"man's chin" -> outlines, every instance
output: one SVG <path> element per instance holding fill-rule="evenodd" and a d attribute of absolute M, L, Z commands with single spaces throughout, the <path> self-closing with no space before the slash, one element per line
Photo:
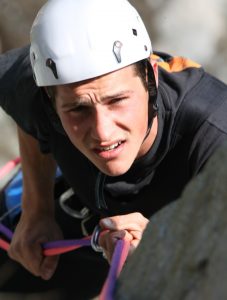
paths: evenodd
<path fill-rule="evenodd" d="M 120 176 L 124 174 L 130 169 L 131 165 L 127 166 L 129 165 L 126 165 L 122 166 L 124 165 L 119 166 L 115 165 L 109 166 L 104 166 L 96 165 L 99 170 L 106 175 L 112 177 Z"/>

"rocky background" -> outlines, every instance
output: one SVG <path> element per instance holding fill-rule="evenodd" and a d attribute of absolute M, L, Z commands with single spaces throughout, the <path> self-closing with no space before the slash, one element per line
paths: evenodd
<path fill-rule="evenodd" d="M 174 54 L 186 56 L 201 63 L 207 70 L 226 82 L 227 82 L 227 72 L 226 68 L 227 54 L 227 4 L 226 0 L 140 0 L 132 0 L 130 1 L 138 10 L 144 19 L 151 36 L 154 49 Z M 22 46 L 28 43 L 30 26 L 38 10 L 47 0 L 0 0 L 0 52 L 4 52 L 12 48 Z M 18 154 L 18 149 L 16 137 L 16 131 L 14 123 L 0 109 L 0 134 L 1 138 L 0 149 L 0 166 Z"/>
<path fill-rule="evenodd" d="M 226 281 L 227 273 L 226 260 L 227 238 L 227 167 L 227 143 L 217 151 L 209 161 L 202 172 L 187 185 L 180 199 L 168 205 L 152 217 L 144 233 L 143 238 L 137 249 L 129 259 L 120 275 L 116 289 L 116 300 L 222 300 L 227 299 L 227 288 Z"/>

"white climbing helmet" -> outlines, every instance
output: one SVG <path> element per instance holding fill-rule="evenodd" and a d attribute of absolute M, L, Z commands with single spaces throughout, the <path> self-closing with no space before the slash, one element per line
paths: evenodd
<path fill-rule="evenodd" d="M 144 24 L 135 8 L 126 0 L 49 0 L 40 10 L 33 24 L 31 31 L 31 38 L 30 57 L 34 75 L 38 86 L 47 86 L 72 83 L 96 77 L 122 68 L 145 58 L 149 57 L 152 51 L 150 39 Z"/>

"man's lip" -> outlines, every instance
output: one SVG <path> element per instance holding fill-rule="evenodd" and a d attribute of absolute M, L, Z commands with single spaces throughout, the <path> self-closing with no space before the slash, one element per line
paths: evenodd
<path fill-rule="evenodd" d="M 95 145 L 93 148 L 92 146 L 93 150 L 101 150 L 103 148 L 111 147 L 111 146 L 116 144 L 123 143 L 126 141 L 122 139 L 123 140 L 117 140 L 113 141 L 110 143 L 102 143 L 98 145 Z"/>
<path fill-rule="evenodd" d="M 125 141 L 120 141 L 122 142 L 118 144 L 118 146 L 112 149 L 108 150 L 98 148 L 94 148 L 93 150 L 96 155 L 101 159 L 107 160 L 111 160 L 117 158 L 124 148 L 125 146 Z M 109 144 L 112 145 L 114 144 Z"/>

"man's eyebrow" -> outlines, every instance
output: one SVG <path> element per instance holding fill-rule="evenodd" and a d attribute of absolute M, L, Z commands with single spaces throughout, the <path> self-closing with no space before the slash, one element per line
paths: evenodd
<path fill-rule="evenodd" d="M 133 91 L 131 90 L 122 90 L 124 91 L 120 91 L 114 94 L 104 95 L 101 99 L 101 101 L 107 101 L 112 99 L 116 99 L 119 98 L 124 97 L 133 93 Z"/>
<path fill-rule="evenodd" d="M 82 105 L 85 105 L 83 104 L 90 102 L 88 101 L 83 98 L 79 97 L 76 97 L 74 98 L 68 102 L 61 105 L 62 108 L 66 108 L 75 107 Z"/>
<path fill-rule="evenodd" d="M 89 105 L 90 103 L 90 102 L 87 98 L 83 97 L 76 97 L 71 100 L 71 101 L 64 104 L 63 103 L 61 107 L 64 108 L 76 107 L 82 105 Z M 118 98 L 125 97 L 133 93 L 133 91 L 131 90 L 123 90 L 125 91 L 120 91 L 114 94 L 109 94 L 102 96 L 100 101 L 102 102 L 108 101 L 112 99 L 116 99 Z"/>

